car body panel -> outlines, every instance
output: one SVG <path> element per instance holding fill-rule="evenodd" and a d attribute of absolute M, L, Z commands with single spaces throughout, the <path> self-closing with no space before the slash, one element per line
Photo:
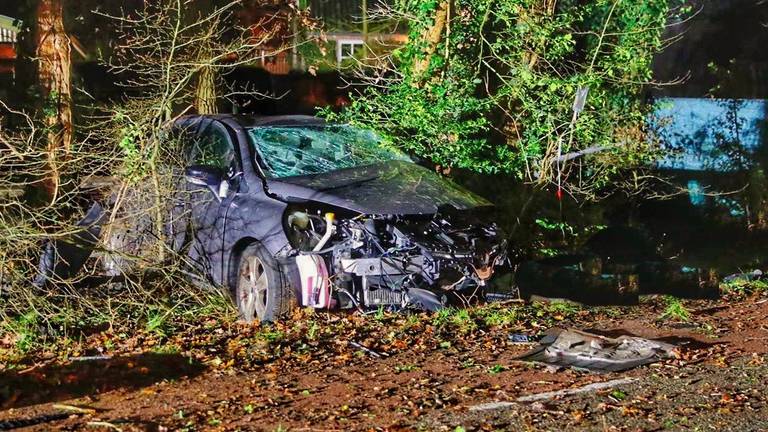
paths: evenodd
<path fill-rule="evenodd" d="M 462 210 L 483 206 L 491 206 L 490 202 L 458 186 L 421 166 L 406 161 L 391 161 L 361 167 L 342 169 L 328 173 L 284 178 L 277 180 L 268 180 L 271 189 L 291 194 L 296 197 L 314 200 L 333 201 L 334 205 L 365 214 L 435 214 L 439 208 L 447 205 Z M 294 190 L 279 183 L 303 187 Z"/>

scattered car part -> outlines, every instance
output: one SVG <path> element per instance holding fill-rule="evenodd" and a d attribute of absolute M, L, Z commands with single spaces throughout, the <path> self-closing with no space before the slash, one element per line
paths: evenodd
<path fill-rule="evenodd" d="M 75 232 L 61 239 L 49 240 L 46 244 L 41 255 L 38 267 L 38 272 L 33 282 L 36 287 L 43 287 L 46 283 L 69 279 L 75 276 L 82 268 L 98 243 L 105 217 L 105 211 L 100 204 L 94 203 L 89 209 L 83 219 L 77 223 Z"/>
<path fill-rule="evenodd" d="M 573 367 L 606 372 L 615 372 L 627 370 L 642 365 L 653 363 L 661 360 L 675 357 L 676 347 L 668 343 L 631 336 L 623 336 L 616 338 L 609 338 L 573 329 L 550 329 L 539 342 L 540 345 L 518 359 L 565 367 Z"/>
<path fill-rule="evenodd" d="M 389 355 L 385 353 L 379 352 L 371 349 L 357 342 L 349 341 L 348 344 L 352 347 L 360 350 L 375 358 L 380 358 L 389 357 Z"/>
<path fill-rule="evenodd" d="M 533 342 L 532 338 L 527 335 L 523 334 L 513 333 L 508 336 L 509 341 L 516 344 L 522 344 L 531 343 Z"/>
<path fill-rule="evenodd" d="M 580 387 L 540 393 L 518 397 L 514 402 L 493 402 L 470 406 L 468 411 L 483 411 L 504 409 L 512 407 L 519 403 L 526 403 L 543 401 L 566 397 L 574 395 L 599 391 L 633 383 L 640 380 L 637 378 L 622 378 L 603 382 L 593 383 Z"/>

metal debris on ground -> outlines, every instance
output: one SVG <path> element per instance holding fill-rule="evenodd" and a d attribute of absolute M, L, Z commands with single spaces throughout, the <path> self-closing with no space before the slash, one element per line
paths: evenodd
<path fill-rule="evenodd" d="M 532 338 L 527 335 L 523 334 L 512 333 L 514 334 L 510 334 L 508 338 L 510 342 L 518 344 L 530 343 L 534 342 Z"/>
<path fill-rule="evenodd" d="M 482 411 L 503 409 L 512 407 L 519 403 L 539 402 L 581 394 L 600 391 L 636 382 L 640 379 L 634 378 L 626 378 L 590 384 L 581 387 L 571 388 L 555 391 L 540 393 L 519 397 L 513 402 L 494 402 L 476 405 L 468 407 L 470 411 Z"/>
<path fill-rule="evenodd" d="M 70 357 L 69 360 L 75 362 L 82 362 L 99 361 L 110 360 L 114 357 L 110 355 L 93 355 L 89 356 L 84 356 Z"/>
<path fill-rule="evenodd" d="M 676 348 L 673 344 L 631 336 L 621 336 L 617 338 L 609 338 L 572 329 L 551 329 L 540 341 L 539 346 L 518 358 L 521 360 L 538 362 L 551 365 L 580 368 L 596 371 L 613 372 L 622 371 L 661 360 L 674 357 Z"/>
<path fill-rule="evenodd" d="M 350 340 L 349 345 L 352 347 L 360 350 L 375 358 L 380 358 L 387 357 L 390 356 L 386 353 L 378 352 L 367 347 L 359 343 Z"/>

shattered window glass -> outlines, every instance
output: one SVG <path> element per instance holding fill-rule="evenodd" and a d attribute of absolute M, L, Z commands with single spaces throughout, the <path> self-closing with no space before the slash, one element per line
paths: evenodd
<path fill-rule="evenodd" d="M 411 161 L 406 155 L 383 144 L 381 138 L 372 131 L 360 129 L 344 125 L 320 127 L 261 127 L 249 129 L 249 137 L 270 177 L 278 178 L 325 173 L 339 169 L 363 166 L 392 160 Z"/>

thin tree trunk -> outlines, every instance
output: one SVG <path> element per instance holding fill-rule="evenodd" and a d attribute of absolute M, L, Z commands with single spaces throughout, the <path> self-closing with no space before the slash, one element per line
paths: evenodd
<path fill-rule="evenodd" d="M 38 78 L 44 106 L 45 124 L 48 129 L 47 146 L 48 171 L 45 183 L 46 192 L 53 201 L 57 197 L 60 180 L 59 162 L 68 158 L 71 150 L 73 135 L 71 85 L 71 49 L 70 40 L 65 30 L 63 20 L 63 0 L 40 0 L 38 4 L 36 26 L 36 54 L 38 61 Z"/>
<path fill-rule="evenodd" d="M 204 66 L 198 73 L 196 90 L 195 93 L 195 107 L 198 114 L 214 114 L 218 113 L 217 101 L 216 78 L 216 69 L 210 66 Z"/>

